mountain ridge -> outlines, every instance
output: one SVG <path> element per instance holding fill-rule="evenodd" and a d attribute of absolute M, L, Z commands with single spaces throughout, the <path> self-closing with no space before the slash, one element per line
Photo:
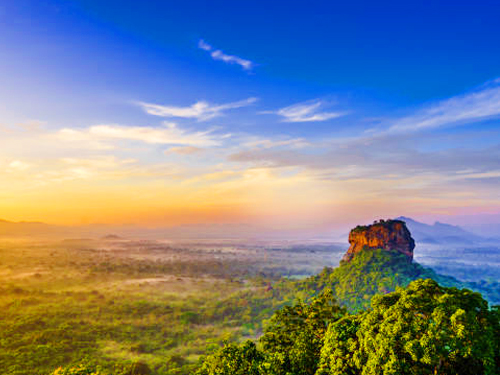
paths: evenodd
<path fill-rule="evenodd" d="M 464 244 L 468 245 L 480 242 L 486 242 L 488 239 L 468 231 L 457 225 L 453 225 L 437 221 L 432 225 L 426 224 L 405 216 L 399 216 L 393 220 L 400 220 L 405 222 L 413 237 L 418 243 L 437 244 Z"/>

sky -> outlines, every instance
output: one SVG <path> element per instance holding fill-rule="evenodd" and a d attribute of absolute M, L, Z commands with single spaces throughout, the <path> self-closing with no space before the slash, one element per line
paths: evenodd
<path fill-rule="evenodd" d="M 380 2 L 284 1 L 109 1 L 3 0 L 0 5 L 0 217 L 9 220 L 41 221 L 53 224 L 134 224 L 149 227 L 226 224 L 314 234 L 362 222 L 403 215 L 429 221 L 437 219 L 454 223 L 500 223 L 500 15 L 500 3 L 493 1 Z"/>

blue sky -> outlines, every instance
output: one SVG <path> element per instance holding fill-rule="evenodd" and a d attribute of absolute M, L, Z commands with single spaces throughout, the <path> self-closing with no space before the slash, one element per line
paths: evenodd
<path fill-rule="evenodd" d="M 270 214 L 261 204 L 280 210 L 297 200 L 283 215 L 308 217 L 306 225 L 337 225 L 352 205 L 359 205 L 347 219 L 353 221 L 384 215 L 438 218 L 442 216 L 499 214 L 500 195 L 496 187 L 500 179 L 500 80 L 499 2 L 333 2 L 259 1 L 248 3 L 222 1 L 3 1 L 0 7 L 0 124 L 4 130 L 0 164 L 9 183 L 0 199 L 16 186 L 25 186 L 17 202 L 27 202 L 19 212 L 36 220 L 51 216 L 55 222 L 66 220 L 61 212 L 35 206 L 36 199 L 51 199 L 49 191 L 100 191 L 103 196 L 126 186 L 143 187 L 151 199 L 195 202 L 217 190 L 216 199 L 201 214 L 194 208 L 189 219 L 169 214 L 185 206 L 165 206 L 151 214 L 141 212 L 139 221 L 155 225 L 203 221 L 254 221 Z M 115 217 L 95 216 L 79 207 L 76 222 L 121 221 Z M 249 180 L 257 172 L 264 191 L 249 197 L 246 192 L 259 179 Z M 308 198 L 298 193 L 295 200 L 293 187 L 318 197 L 308 209 Z M 136 217 L 137 206 L 121 214 L 125 223 Z M 99 201 L 94 204 L 108 212 L 114 208 Z M 27 174 L 35 173 L 36 181 L 26 185 Z M 179 184 L 193 195 L 181 195 Z M 16 209 L 15 204 L 3 204 L 7 211 Z M 168 186 L 156 197 L 158 186 Z M 387 198 L 396 195 L 396 203 Z"/>

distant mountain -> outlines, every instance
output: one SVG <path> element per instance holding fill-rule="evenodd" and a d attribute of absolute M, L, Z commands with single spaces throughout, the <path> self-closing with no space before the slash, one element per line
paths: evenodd
<path fill-rule="evenodd" d="M 109 234 L 104 236 L 100 239 L 107 240 L 122 240 L 123 238 L 117 235 L 113 234 Z"/>
<path fill-rule="evenodd" d="M 25 238 L 72 239 L 92 238 L 106 240 L 142 239 L 203 240 L 211 239 L 218 240 L 278 241 L 284 240 L 309 242 L 312 240 L 326 242 L 332 242 L 330 236 L 322 237 L 314 231 L 297 233 L 289 230 L 276 230 L 257 225 L 241 223 L 217 223 L 182 225 L 165 227 L 149 228 L 133 224 L 116 225 L 110 224 L 94 224 L 69 226 L 63 225 L 53 225 L 41 222 L 14 222 L 0 219 L 0 238 Z"/>
<path fill-rule="evenodd" d="M 31 238 L 60 239 L 69 238 L 94 237 L 97 235 L 103 235 L 107 227 L 100 228 L 97 226 L 78 226 L 70 227 L 72 226 L 53 225 L 41 222 L 24 222 L 26 221 L 17 222 L 9 221 L 0 219 L 0 237 L 5 238 Z"/>
<path fill-rule="evenodd" d="M 480 224 L 471 224 L 466 226 L 466 228 L 478 234 L 483 237 L 491 239 L 493 241 L 500 242 L 500 223 L 482 223 Z"/>
<path fill-rule="evenodd" d="M 61 230 L 59 227 L 46 224 L 39 222 L 13 222 L 4 220 L 0 220 L 0 236 L 12 237 L 23 236 L 41 236 L 52 235 Z"/>
<path fill-rule="evenodd" d="M 486 241 L 487 239 L 467 231 L 461 227 L 439 222 L 436 222 L 432 225 L 423 223 L 404 216 L 401 216 L 395 219 L 400 220 L 405 222 L 413 237 L 417 243 L 442 244 L 460 244 L 469 245 Z"/>

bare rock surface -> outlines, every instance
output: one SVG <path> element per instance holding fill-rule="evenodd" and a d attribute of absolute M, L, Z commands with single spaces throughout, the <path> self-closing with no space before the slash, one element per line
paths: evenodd
<path fill-rule="evenodd" d="M 398 220 L 381 220 L 371 225 L 365 226 L 359 226 L 351 230 L 349 237 L 350 246 L 343 258 L 344 261 L 349 261 L 359 252 L 372 249 L 383 249 L 389 251 L 401 253 L 407 256 L 409 262 L 413 261 L 413 251 L 415 247 L 415 242 L 410 233 L 404 221 Z"/>

